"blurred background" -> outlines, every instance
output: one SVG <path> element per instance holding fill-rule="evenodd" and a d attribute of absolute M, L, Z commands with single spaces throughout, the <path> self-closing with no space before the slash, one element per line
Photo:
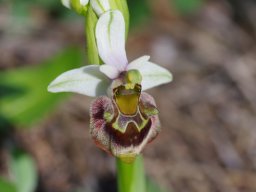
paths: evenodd
<path fill-rule="evenodd" d="M 252 0 L 128 0 L 131 17 L 130 30 L 127 46 L 128 57 L 130 61 L 142 55 L 151 55 L 151 60 L 169 69 L 174 74 L 174 82 L 153 89 L 148 92 L 155 97 L 160 113 L 162 132 L 154 142 L 147 146 L 144 152 L 146 172 L 151 181 L 169 192 L 256 192 L 256 186 L 256 43 L 256 2 Z M 46 87 L 57 75 L 63 72 L 86 64 L 86 50 L 84 34 L 84 19 L 62 6 L 59 0 L 0 0 L 0 153 L 0 192 L 116 192 L 115 160 L 95 146 L 89 134 L 89 109 L 92 98 L 76 94 L 53 94 L 47 93 Z"/>

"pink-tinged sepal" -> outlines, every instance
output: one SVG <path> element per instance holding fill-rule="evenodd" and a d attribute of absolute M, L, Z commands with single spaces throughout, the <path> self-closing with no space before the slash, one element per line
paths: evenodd
<path fill-rule="evenodd" d="M 92 103 L 90 113 L 91 120 L 90 127 L 90 131 L 95 142 L 99 147 L 115 156 L 120 158 L 127 162 L 131 162 L 136 156 L 141 153 L 145 146 L 156 137 L 160 130 L 160 124 L 155 103 L 153 98 L 146 93 L 141 93 L 138 109 L 135 115 L 125 115 L 121 113 L 116 104 L 114 100 L 104 96 L 98 98 Z"/>

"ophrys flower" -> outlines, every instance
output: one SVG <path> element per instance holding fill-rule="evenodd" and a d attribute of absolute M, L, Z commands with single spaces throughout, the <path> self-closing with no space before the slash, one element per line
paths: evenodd
<path fill-rule="evenodd" d="M 106 11 L 101 15 L 97 23 L 95 32 L 99 55 L 105 64 L 101 65 L 91 65 L 65 72 L 59 76 L 49 85 L 48 90 L 51 92 L 74 92 L 90 96 L 99 97 L 91 104 L 90 117 L 91 118 L 90 129 L 91 133 L 97 145 L 114 155 L 128 161 L 132 160 L 145 146 L 149 142 L 156 136 L 160 128 L 157 109 L 153 97 L 141 91 L 172 81 L 172 74 L 167 70 L 149 61 L 150 56 L 143 56 L 129 63 L 128 62 L 125 49 L 125 23 L 121 11 Z"/>

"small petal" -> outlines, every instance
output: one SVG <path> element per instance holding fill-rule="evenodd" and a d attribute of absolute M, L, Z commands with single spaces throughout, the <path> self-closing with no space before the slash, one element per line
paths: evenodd
<path fill-rule="evenodd" d="M 110 79 L 114 79 L 118 77 L 119 73 L 119 71 L 114 67 L 113 66 L 104 64 L 105 65 L 101 65 L 100 67 L 100 71 L 110 78 Z"/>
<path fill-rule="evenodd" d="M 166 69 L 158 65 L 148 61 L 149 57 L 148 56 L 144 56 L 142 57 L 137 59 L 129 64 L 127 68 L 129 70 L 133 69 L 137 69 L 141 74 L 142 78 L 142 84 L 141 82 L 142 88 L 142 90 L 146 90 L 150 88 L 155 87 L 159 85 L 167 83 L 172 81 L 172 74 Z"/>
<path fill-rule="evenodd" d="M 61 0 L 62 3 L 65 7 L 70 9 L 71 8 L 71 4 L 70 1 L 72 0 Z"/>
<path fill-rule="evenodd" d="M 88 66 L 75 69 L 65 72 L 57 77 L 48 87 L 48 91 L 51 92 L 73 92 L 83 94 L 85 95 L 95 97 L 93 96 L 105 95 L 108 87 L 109 87 L 110 83 L 109 79 L 103 74 L 101 73 L 99 69 L 99 65 L 90 65 Z"/>
<path fill-rule="evenodd" d="M 149 61 L 150 57 L 149 55 L 146 55 L 142 56 L 136 59 L 129 63 L 128 68 L 129 69 L 133 66 L 135 65 L 136 66 L 140 64 L 140 63 L 144 63 L 148 61 Z"/>
<path fill-rule="evenodd" d="M 88 4 L 89 0 L 80 0 L 80 4 L 83 6 L 86 6 Z"/>
<path fill-rule="evenodd" d="M 125 22 L 121 12 L 116 10 L 114 11 L 109 11 L 101 15 L 97 23 L 96 28 L 96 37 L 99 54 L 102 60 L 108 65 L 110 65 L 118 69 L 119 72 L 124 71 L 128 63 L 126 55 L 125 46 Z"/>
<path fill-rule="evenodd" d="M 94 11 L 96 12 L 98 16 L 107 11 L 110 9 L 109 0 L 91 0 L 90 3 Z"/>

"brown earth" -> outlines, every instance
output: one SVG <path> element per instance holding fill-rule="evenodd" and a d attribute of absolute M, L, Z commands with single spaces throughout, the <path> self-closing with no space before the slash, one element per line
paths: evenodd
<path fill-rule="evenodd" d="M 226 2 L 218 1 L 207 1 L 198 13 L 186 18 L 179 17 L 171 8 L 167 8 L 165 0 L 161 0 L 157 2 L 151 1 L 151 7 L 154 17 L 147 23 L 131 31 L 128 41 L 127 50 L 130 60 L 144 54 L 150 54 L 152 61 L 158 63 L 172 71 L 174 78 L 172 83 L 155 88 L 148 92 L 155 97 L 159 110 L 163 130 L 156 140 L 145 149 L 144 154 L 146 171 L 152 180 L 161 185 L 168 191 L 183 192 L 251 192 L 256 191 L 256 108 L 256 73 L 255 20 L 256 6 L 250 1 L 242 4 L 239 11 L 245 13 L 240 20 L 236 18 L 236 9 Z M 25 130 L 14 131 L 16 142 L 30 152 L 36 160 L 40 177 L 38 192 L 68 192 L 75 188 L 83 191 L 115 191 L 115 159 L 103 152 L 95 146 L 89 134 L 89 109 L 92 99 L 84 96 L 75 95 L 60 105 L 53 114 L 29 131 Z M 38 16 L 42 24 L 32 25 L 32 30 L 21 33 L 8 34 L 3 28 L 0 39 L 0 50 L 3 54 L 0 59 L 0 68 L 4 70 L 8 68 L 22 67 L 25 63 L 31 65 L 57 53 L 64 46 L 75 44 L 83 47 L 83 21 L 72 22 L 74 23 L 53 21 L 43 15 Z M 6 162 L 5 150 L 3 147 L 0 158 L 0 170 L 4 170 Z M 0 11 L 2 20 L 0 24 L 4 25 L 4 14 L 9 15 Z"/>

